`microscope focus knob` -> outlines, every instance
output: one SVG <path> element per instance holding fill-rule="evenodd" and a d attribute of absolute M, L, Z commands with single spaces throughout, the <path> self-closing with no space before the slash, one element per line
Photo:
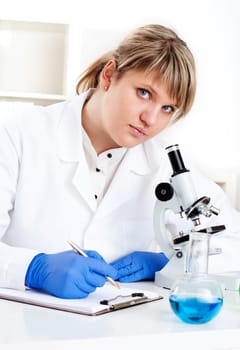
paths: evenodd
<path fill-rule="evenodd" d="M 172 199 L 173 195 L 174 195 L 174 191 L 173 186 L 169 183 L 162 183 L 158 184 L 155 190 L 155 194 L 158 200 L 163 201 L 167 201 L 171 199 Z"/>

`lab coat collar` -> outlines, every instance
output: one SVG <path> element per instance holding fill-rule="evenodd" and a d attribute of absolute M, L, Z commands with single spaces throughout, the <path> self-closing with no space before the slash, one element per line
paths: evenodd
<path fill-rule="evenodd" d="M 151 167 L 148 159 L 146 155 L 145 150 L 143 145 L 138 145 L 128 150 L 125 156 L 124 162 L 127 164 L 129 169 L 133 174 L 140 175 L 145 175 L 151 172 Z"/>
<path fill-rule="evenodd" d="M 126 204 L 129 200 L 129 198 L 133 198 L 134 196 L 139 194 L 139 189 L 142 188 L 144 192 L 144 187 L 147 183 L 149 178 L 148 175 L 153 171 L 153 167 L 152 167 L 146 154 L 145 145 L 142 144 L 128 150 L 123 159 L 116 172 L 111 184 L 101 202 L 95 215 L 96 218 L 103 217 L 108 214 L 109 214 L 117 208 L 120 208 Z"/>
<path fill-rule="evenodd" d="M 81 112 L 85 101 L 91 92 L 91 90 L 89 90 L 81 94 L 66 102 L 62 112 L 62 118 L 61 118 L 57 134 L 57 153 L 59 158 L 64 161 L 69 162 L 78 162 L 83 157 L 82 140 Z"/>

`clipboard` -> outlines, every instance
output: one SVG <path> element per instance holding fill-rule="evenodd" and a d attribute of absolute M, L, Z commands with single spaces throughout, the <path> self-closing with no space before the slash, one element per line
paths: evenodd
<path fill-rule="evenodd" d="M 48 308 L 91 316 L 96 316 L 130 307 L 133 307 L 142 304 L 163 299 L 161 295 L 156 292 L 146 290 L 129 288 L 121 284 L 121 289 L 117 290 L 111 284 L 107 283 L 102 287 L 97 289 L 86 298 L 82 299 L 64 299 L 55 297 L 39 291 L 29 289 L 23 290 L 19 290 L 0 288 L 0 299 L 30 304 L 35 306 Z"/>

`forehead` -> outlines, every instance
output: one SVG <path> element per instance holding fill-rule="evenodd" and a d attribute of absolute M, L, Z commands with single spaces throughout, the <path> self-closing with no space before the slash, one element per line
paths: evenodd
<path fill-rule="evenodd" d="M 159 84 L 161 80 L 159 74 L 158 74 L 155 72 L 148 72 L 144 70 L 127 70 L 129 71 L 125 71 L 121 77 L 122 79 L 135 81 L 141 81 L 151 84 L 156 83 L 154 84 Z"/>

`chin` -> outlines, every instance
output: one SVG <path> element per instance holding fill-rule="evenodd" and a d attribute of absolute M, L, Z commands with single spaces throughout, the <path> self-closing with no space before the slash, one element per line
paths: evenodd
<path fill-rule="evenodd" d="M 132 148 L 138 145 L 143 143 L 145 141 L 141 142 L 128 142 L 122 143 L 120 147 L 128 148 Z"/>
<path fill-rule="evenodd" d="M 129 138 L 126 137 L 125 139 L 119 139 L 118 142 L 115 143 L 118 144 L 118 147 L 131 148 L 135 147 L 136 146 L 145 142 L 147 140 L 142 138 L 141 139 Z"/>

